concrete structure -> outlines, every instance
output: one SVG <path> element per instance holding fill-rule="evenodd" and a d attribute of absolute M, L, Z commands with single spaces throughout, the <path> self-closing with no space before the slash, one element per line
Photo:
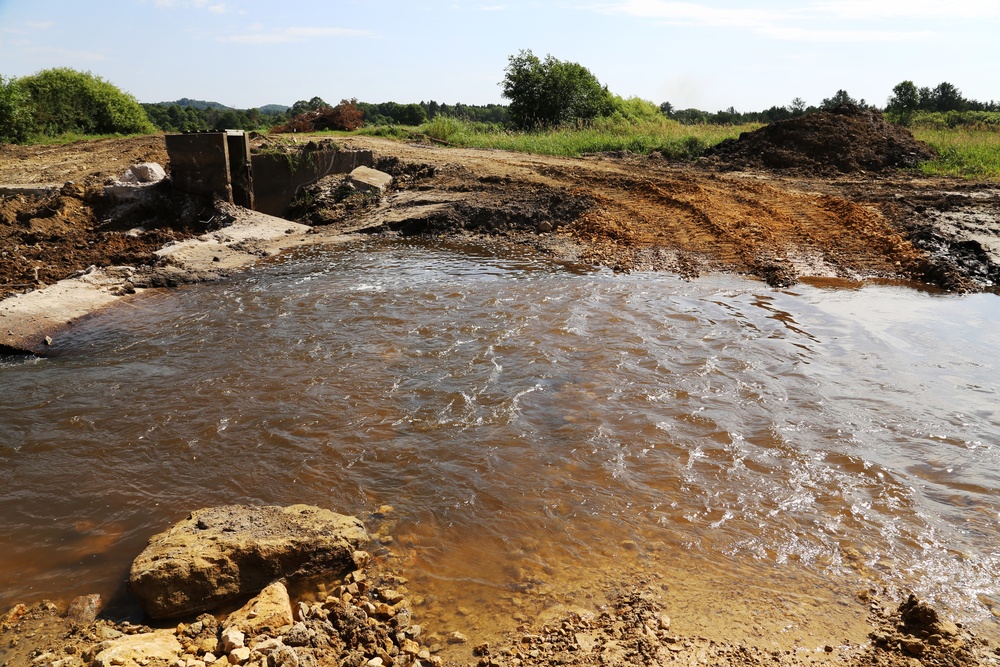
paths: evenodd
<path fill-rule="evenodd" d="M 370 167 L 373 163 L 372 151 L 341 151 L 314 145 L 305 147 L 298 153 L 279 152 L 251 155 L 248 136 L 244 131 L 228 130 L 224 132 L 212 132 L 166 135 L 166 145 L 170 162 L 172 183 L 181 191 L 205 197 L 217 197 L 223 201 L 276 216 L 283 216 L 300 188 L 313 183 L 330 174 L 349 173 L 361 166 Z"/>

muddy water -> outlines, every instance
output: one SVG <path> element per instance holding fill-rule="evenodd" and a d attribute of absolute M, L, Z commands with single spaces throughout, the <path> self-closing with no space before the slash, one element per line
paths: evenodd
<path fill-rule="evenodd" d="M 227 281 L 140 298 L 122 309 L 89 320 L 58 340 L 53 359 L 0 362 L 0 604 L 100 592 L 125 614 L 131 605 L 122 585 L 130 562 L 148 538 L 197 507 L 226 503 L 316 504 L 363 517 L 384 536 L 381 561 L 407 579 L 418 621 L 442 631 L 461 630 L 474 639 L 567 608 L 600 606 L 609 581 L 643 582 L 661 594 L 680 632 L 791 643 L 864 637 L 864 607 L 853 598 L 858 589 L 912 590 L 965 620 L 995 628 L 1000 601 L 1000 418 L 998 414 L 1000 301 L 996 296 L 943 297 L 900 286 L 801 285 L 782 292 L 730 277 L 685 282 L 662 274 L 614 276 L 486 247 L 375 241 L 303 250 Z"/>

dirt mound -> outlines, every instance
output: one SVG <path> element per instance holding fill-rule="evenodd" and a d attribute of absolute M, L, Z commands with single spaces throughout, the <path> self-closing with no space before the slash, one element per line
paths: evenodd
<path fill-rule="evenodd" d="M 739 169 L 750 167 L 798 171 L 818 174 L 849 173 L 859 171 L 877 172 L 902 167 L 912 167 L 925 160 L 935 157 L 936 153 L 932 148 L 916 140 L 907 129 L 886 122 L 880 112 L 852 106 L 842 106 L 830 111 L 822 111 L 797 118 L 776 122 L 752 132 L 744 133 L 737 139 L 728 139 L 707 151 L 704 157 L 724 168 Z"/>

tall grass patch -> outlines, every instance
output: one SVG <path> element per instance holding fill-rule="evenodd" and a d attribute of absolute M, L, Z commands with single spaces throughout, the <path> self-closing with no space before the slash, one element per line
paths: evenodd
<path fill-rule="evenodd" d="M 736 126 L 697 125 L 687 126 L 658 115 L 635 113 L 642 110 L 632 108 L 581 126 L 534 131 L 513 131 L 498 125 L 475 123 L 439 116 L 420 127 L 418 131 L 436 140 L 469 148 L 493 149 L 561 156 L 578 156 L 582 154 L 627 151 L 645 155 L 657 150 L 670 159 L 691 159 L 700 156 L 705 149 L 728 138 L 737 138 L 740 133 L 758 128 L 756 124 Z"/>
<path fill-rule="evenodd" d="M 916 127 L 912 130 L 916 138 L 934 147 L 940 153 L 938 158 L 922 164 L 920 168 L 924 174 L 938 176 L 955 176 L 974 179 L 995 180 L 1000 179 L 1000 128 L 989 129 L 982 127 L 959 127 L 951 129 Z"/>

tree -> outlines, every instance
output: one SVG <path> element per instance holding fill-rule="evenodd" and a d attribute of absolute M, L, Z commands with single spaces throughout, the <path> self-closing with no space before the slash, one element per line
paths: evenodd
<path fill-rule="evenodd" d="M 29 104 L 28 96 L 19 85 L 16 79 L 6 79 L 0 74 L 0 142 L 21 143 L 26 141 L 33 130 L 33 126 Z"/>
<path fill-rule="evenodd" d="M 933 109 L 938 112 L 957 111 L 962 111 L 968 106 L 966 101 L 958 88 L 947 82 L 942 82 L 931 91 L 931 101 Z"/>
<path fill-rule="evenodd" d="M 821 104 L 821 108 L 828 110 L 841 106 L 857 106 L 859 105 L 858 101 L 851 97 L 846 90 L 840 89 L 833 97 L 824 99 Z"/>
<path fill-rule="evenodd" d="M 577 122 L 587 122 L 611 112 L 613 105 L 612 95 L 588 69 L 577 63 L 561 61 L 549 55 L 542 61 L 529 50 L 523 50 L 514 56 L 510 56 L 504 80 L 500 84 L 503 88 L 502 96 L 511 101 L 508 110 L 510 122 L 520 129 L 530 129 Z"/>
<path fill-rule="evenodd" d="M 149 133 L 155 131 L 144 110 L 133 96 L 122 91 L 110 83 L 88 72 L 81 72 L 68 68 L 53 68 L 19 79 L 17 84 L 28 94 L 34 124 L 38 131 L 50 137 L 72 132 L 87 134 L 128 134 Z"/>
<path fill-rule="evenodd" d="M 896 85 L 893 89 L 893 94 L 888 101 L 886 110 L 894 122 L 907 126 L 912 122 L 913 114 L 920 108 L 921 102 L 920 91 L 912 81 L 906 80 Z"/>
<path fill-rule="evenodd" d="M 674 110 L 673 105 L 669 101 L 665 101 L 659 105 L 660 112 L 665 116 L 670 117 Z"/>
<path fill-rule="evenodd" d="M 289 112 L 289 117 L 294 117 L 310 111 L 318 111 L 324 108 L 329 108 L 332 106 L 319 97 L 315 96 L 308 101 L 302 100 L 296 101 L 292 106 Z"/>
<path fill-rule="evenodd" d="M 789 110 L 792 116 L 800 116 L 806 113 L 806 109 L 807 105 L 804 99 L 800 97 L 796 97 L 790 102 Z"/>
<path fill-rule="evenodd" d="M 912 81 L 906 80 L 896 85 L 893 89 L 893 95 L 888 99 L 887 110 L 903 113 L 911 113 L 916 111 L 920 105 L 920 91 Z"/>

